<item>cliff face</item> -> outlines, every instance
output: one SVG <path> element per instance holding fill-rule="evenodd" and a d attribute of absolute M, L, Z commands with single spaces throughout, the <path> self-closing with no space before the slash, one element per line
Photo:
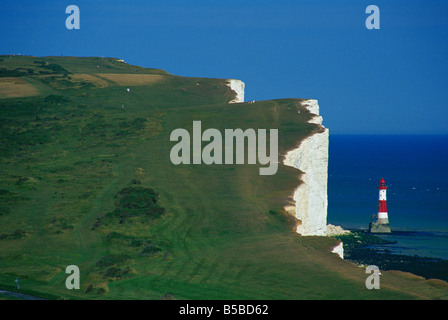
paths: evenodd
<path fill-rule="evenodd" d="M 310 113 L 316 115 L 308 122 L 317 124 L 322 127 L 322 132 L 314 134 L 302 141 L 300 145 L 295 149 L 291 150 L 285 155 L 284 164 L 298 169 L 305 173 L 302 176 L 303 183 L 294 192 L 293 199 L 295 202 L 295 206 L 285 208 L 289 211 L 292 211 L 299 221 L 296 231 L 301 235 L 307 236 L 312 235 L 325 236 L 327 232 L 327 208 L 328 204 L 327 195 L 328 163 L 329 130 L 321 125 L 323 120 L 319 113 L 319 106 L 317 100 L 306 100 L 301 103 Z M 236 93 L 236 97 L 229 103 L 235 103 L 244 102 L 244 89 L 245 85 L 241 80 L 229 79 L 228 86 Z"/>
<path fill-rule="evenodd" d="M 290 166 L 294 167 L 304 172 L 302 179 L 303 183 L 295 190 L 293 197 L 295 203 L 295 207 L 288 207 L 287 210 L 294 210 L 295 215 L 299 222 L 296 231 L 300 234 L 306 236 L 313 235 L 326 236 L 327 210 L 328 203 L 327 194 L 328 164 L 329 133 L 329 129 L 322 127 L 323 131 L 320 133 L 316 133 L 302 141 L 298 148 L 291 150 L 285 155 L 284 164 Z M 323 119 L 319 115 L 319 108 L 317 100 L 305 100 L 302 105 L 315 115 L 309 122 L 321 125 Z"/>
<path fill-rule="evenodd" d="M 232 79 L 228 79 L 229 83 L 228 84 L 231 89 L 232 90 L 236 93 L 236 97 L 228 103 L 237 103 L 244 102 L 244 95 L 245 83 L 240 80 Z"/>
<path fill-rule="evenodd" d="M 333 248 L 332 253 L 336 253 L 341 259 L 344 259 L 344 253 L 343 246 L 343 242 L 341 242 Z"/>

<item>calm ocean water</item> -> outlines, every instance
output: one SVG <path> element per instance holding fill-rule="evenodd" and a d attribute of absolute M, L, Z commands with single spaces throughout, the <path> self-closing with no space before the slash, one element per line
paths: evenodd
<path fill-rule="evenodd" d="M 378 187 L 380 179 L 384 178 L 388 186 L 387 197 L 388 213 L 391 230 L 397 232 L 381 237 L 398 242 L 394 245 L 389 245 L 388 249 L 395 253 L 443 258 L 448 260 L 448 136 L 354 136 L 330 135 L 328 197 L 328 223 L 339 225 L 346 228 L 368 228 L 371 216 L 377 212 L 378 198 Z"/>

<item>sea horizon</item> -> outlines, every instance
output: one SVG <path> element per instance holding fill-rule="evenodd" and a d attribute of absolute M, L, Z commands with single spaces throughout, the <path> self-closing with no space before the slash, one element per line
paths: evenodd
<path fill-rule="evenodd" d="M 377 213 L 379 180 L 384 178 L 388 187 L 387 194 L 388 216 L 392 234 L 381 236 L 398 243 L 394 246 L 390 246 L 391 252 L 448 259 L 448 171 L 447 167 L 448 157 L 448 135 L 414 135 L 330 135 L 328 193 L 328 223 L 341 226 L 346 229 L 367 229 L 372 216 Z"/>

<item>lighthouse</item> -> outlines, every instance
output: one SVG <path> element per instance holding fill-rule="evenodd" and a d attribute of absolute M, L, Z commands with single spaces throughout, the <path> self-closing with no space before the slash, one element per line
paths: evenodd
<path fill-rule="evenodd" d="M 387 208 L 387 197 L 386 195 L 387 191 L 387 187 L 383 178 L 381 178 L 379 185 L 379 194 L 378 213 L 376 217 L 376 221 L 371 222 L 369 225 L 369 233 L 391 233 L 388 217 Z"/>

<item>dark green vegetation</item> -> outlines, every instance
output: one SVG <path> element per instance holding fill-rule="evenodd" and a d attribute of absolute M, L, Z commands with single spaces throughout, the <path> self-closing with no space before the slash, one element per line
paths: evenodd
<path fill-rule="evenodd" d="M 31 75 L 38 75 L 57 74 L 61 74 L 66 75 L 70 72 L 58 64 L 50 63 L 48 61 L 36 60 L 38 61 L 33 61 L 31 66 L 24 67 L 20 67 L 12 68 L 8 66 L 5 69 L 4 67 L 0 68 L 0 77 L 19 77 Z M 29 64 L 29 61 L 26 62 Z"/>
<path fill-rule="evenodd" d="M 0 242 L 0 288 L 13 290 L 15 277 L 21 278 L 21 291 L 52 298 L 87 299 L 375 299 L 439 298 L 446 296 L 447 288 L 395 274 L 383 276 L 381 290 L 370 291 L 365 288 L 366 271 L 340 259 L 330 252 L 338 240 L 322 237 L 299 237 L 294 231 L 295 219 L 285 214 L 283 208 L 300 182 L 300 171 L 280 164 L 276 175 L 259 176 L 259 165 L 173 165 L 169 158 L 171 148 L 170 133 L 177 128 L 191 129 L 193 120 L 201 120 L 203 129 L 216 128 L 222 132 L 227 128 L 279 129 L 279 151 L 281 155 L 293 148 L 305 137 L 322 128 L 306 122 L 310 117 L 299 99 L 262 101 L 252 104 L 228 104 L 234 94 L 226 85 L 226 80 L 178 77 L 159 70 L 129 65 L 112 58 L 98 58 L 3 56 L 0 67 L 5 77 L 18 77 L 41 92 L 34 96 L 0 99 L 0 235 L 6 235 Z M 81 290 L 66 290 L 65 267 L 76 264 L 81 270 Z"/>
<path fill-rule="evenodd" d="M 396 243 L 385 240 L 378 236 L 370 234 L 362 230 L 352 230 L 350 235 L 345 235 L 337 236 L 344 244 L 344 255 L 345 259 L 352 261 L 358 264 L 369 265 L 374 265 L 378 266 L 380 270 L 384 271 L 389 270 L 399 270 L 412 273 L 424 277 L 428 279 L 433 278 L 440 279 L 448 281 L 448 261 L 442 259 L 405 255 L 393 254 L 388 250 L 386 245 Z"/>

